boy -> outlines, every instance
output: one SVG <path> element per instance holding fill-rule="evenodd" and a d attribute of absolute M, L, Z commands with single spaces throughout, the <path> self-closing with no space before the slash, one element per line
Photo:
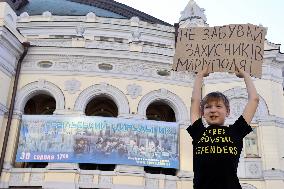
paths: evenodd
<path fill-rule="evenodd" d="M 236 65 L 237 76 L 244 79 L 248 94 L 248 101 L 242 114 L 234 124 L 229 126 L 223 126 L 226 118 L 230 112 L 229 102 L 226 96 L 219 92 L 210 93 L 201 100 L 201 89 L 203 77 L 209 76 L 208 67 L 198 73 L 195 80 L 192 95 L 191 102 L 190 117 L 192 125 L 187 128 L 188 133 L 190 134 L 193 140 L 193 153 L 194 189 L 242 189 L 237 176 L 237 170 L 239 159 L 243 145 L 243 138 L 252 131 L 251 127 L 249 125 L 256 111 L 258 105 L 259 99 L 257 92 L 251 79 L 249 74 L 241 70 Z M 202 116 L 209 125 L 206 129 L 202 122 Z"/>

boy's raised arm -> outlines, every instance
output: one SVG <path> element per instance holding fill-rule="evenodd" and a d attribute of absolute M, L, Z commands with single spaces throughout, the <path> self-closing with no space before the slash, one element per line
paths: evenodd
<path fill-rule="evenodd" d="M 190 113 L 191 124 L 192 124 L 201 117 L 200 107 L 201 95 L 201 91 L 203 79 L 203 77 L 205 77 L 209 75 L 208 69 L 208 65 L 207 67 L 199 72 L 198 73 L 196 76 L 194 83 L 191 100 L 191 104 Z"/>
<path fill-rule="evenodd" d="M 246 85 L 248 96 L 248 101 L 244 109 L 243 114 L 242 114 L 248 125 L 249 124 L 250 124 L 252 119 L 253 119 L 255 113 L 258 106 L 259 101 L 259 97 L 257 93 L 256 89 L 251 78 L 249 74 L 242 70 L 241 70 L 236 66 L 237 69 L 239 73 L 236 74 L 238 77 L 243 78 Z"/>

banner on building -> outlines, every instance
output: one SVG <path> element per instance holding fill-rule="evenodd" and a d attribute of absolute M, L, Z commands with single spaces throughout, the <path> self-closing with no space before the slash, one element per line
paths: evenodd
<path fill-rule="evenodd" d="M 180 28 L 178 34 L 176 46 L 176 51 L 174 57 L 174 61 L 172 69 L 175 71 L 184 71 L 197 72 L 203 69 L 207 64 L 209 67 L 209 72 L 235 72 L 235 64 L 241 69 L 249 73 L 254 77 L 261 78 L 264 49 L 264 44 L 266 32 L 266 28 L 249 24 L 232 24 L 230 25 L 212 27 L 202 27 Z"/>
<path fill-rule="evenodd" d="M 79 117 L 63 116 L 59 116 L 23 115 L 22 120 L 17 153 L 16 156 L 16 162 L 58 162 L 81 163 L 118 164 L 172 168 L 179 168 L 179 159 L 178 136 L 179 129 L 177 123 L 164 122 L 145 120 L 134 120 L 117 118 L 95 117 L 83 116 Z"/>

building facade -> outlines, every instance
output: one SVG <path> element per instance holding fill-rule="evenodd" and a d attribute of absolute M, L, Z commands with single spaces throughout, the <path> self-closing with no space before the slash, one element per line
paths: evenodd
<path fill-rule="evenodd" d="M 61 0 L 43 4 L 42 0 L 36 1 L 16 1 L 0 2 L 0 147 L 2 151 L 3 167 L 1 173 L 0 188 L 19 188 L 23 187 L 44 188 L 61 188 L 156 189 L 186 189 L 193 188 L 193 159 L 191 138 L 185 129 L 190 125 L 189 112 L 194 75 L 190 73 L 176 72 L 171 71 L 175 46 L 175 27 L 132 8 L 113 1 L 73 1 Z M 70 163 L 15 163 L 22 115 L 102 116 L 138 120 L 153 120 L 179 123 L 179 169 L 171 169 L 126 165 Z M 244 148 L 239 164 L 238 173 L 243 189 L 284 189 L 284 108 L 283 85 L 284 56 L 280 51 L 280 46 L 266 41 L 261 79 L 253 79 L 260 97 L 259 107 L 251 125 L 253 130 L 244 141 Z M 227 73 L 214 73 L 204 80 L 203 94 L 217 90 L 222 92 L 230 98 L 231 114 L 226 123 L 231 124 L 241 113 L 248 98 L 243 80 Z M 192 0 L 180 15 L 179 27 L 207 26 L 204 11 Z M 9 116 L 11 105 L 13 109 Z"/>

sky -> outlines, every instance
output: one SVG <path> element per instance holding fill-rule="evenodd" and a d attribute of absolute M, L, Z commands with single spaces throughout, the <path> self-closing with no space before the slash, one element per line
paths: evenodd
<path fill-rule="evenodd" d="M 284 0 L 194 0 L 200 7 L 205 9 L 205 14 L 207 18 L 207 23 L 211 26 L 219 26 L 227 24 L 245 24 L 249 23 L 257 25 L 261 25 L 268 28 L 266 37 L 268 41 L 277 44 L 281 44 L 281 52 L 284 53 Z M 180 17 L 180 12 L 184 10 L 189 1 L 190 0 L 116 0 L 116 1 L 132 7 L 157 18 L 173 25 L 173 24 L 178 22 Z"/>

